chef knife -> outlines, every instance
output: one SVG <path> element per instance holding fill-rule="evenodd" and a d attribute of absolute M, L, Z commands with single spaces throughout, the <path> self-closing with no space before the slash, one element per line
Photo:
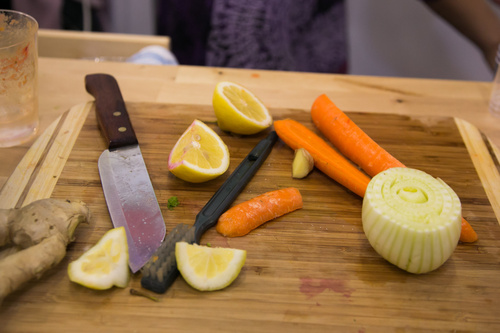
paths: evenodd
<path fill-rule="evenodd" d="M 160 245 L 165 236 L 166 230 L 162 215 L 147 169 L 118 84 L 113 76 L 105 74 L 90 74 L 85 77 L 86 90 L 95 98 L 96 115 L 101 131 L 108 143 L 108 148 L 99 156 L 98 167 L 104 194 L 110 216 L 114 227 L 125 226 L 129 252 L 129 266 L 133 273 L 141 269 Z"/>
<path fill-rule="evenodd" d="M 190 243 L 199 243 L 204 232 L 215 225 L 220 215 L 227 210 L 234 200 L 254 175 L 267 157 L 271 151 L 278 137 L 275 131 L 271 131 L 267 136 L 258 143 L 233 172 L 197 215 L 193 226 L 191 227 L 186 224 L 178 224 L 175 228 L 171 230 L 165 240 L 148 262 L 142 269 L 142 276 L 141 283 L 142 287 L 157 293 L 164 293 L 173 282 L 179 274 L 177 267 L 175 255 L 175 246 L 176 242 L 184 241 Z"/>

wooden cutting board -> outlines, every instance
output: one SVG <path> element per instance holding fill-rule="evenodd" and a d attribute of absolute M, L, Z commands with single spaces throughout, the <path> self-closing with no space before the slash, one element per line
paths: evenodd
<path fill-rule="evenodd" d="M 446 181 L 461 198 L 464 215 L 479 234 L 480 240 L 473 244 L 459 244 L 451 258 L 439 270 L 423 275 L 409 274 L 386 262 L 372 249 L 363 232 L 361 224 L 361 199 L 315 169 L 306 179 L 291 179 L 292 150 L 279 141 L 264 164 L 235 202 L 240 202 L 267 191 L 293 186 L 301 191 L 305 207 L 268 223 L 243 237 L 227 239 L 211 229 L 202 237 L 202 244 L 247 249 L 247 261 L 239 277 L 225 290 L 213 292 L 197 292 L 179 277 L 165 294 L 157 295 L 159 302 L 129 294 L 131 289 L 140 290 L 140 273 L 135 275 L 128 288 L 94 291 L 69 282 L 66 271 L 68 264 L 92 246 L 112 226 L 105 203 L 97 169 L 97 158 L 106 147 L 98 129 L 91 103 L 75 106 L 54 123 L 33 147 L 3 188 L 0 198 L 2 208 L 20 206 L 43 197 L 78 199 L 87 202 L 93 215 L 91 222 L 78 228 L 75 242 L 69 245 L 66 259 L 39 280 L 8 297 L 0 307 L 0 321 L 3 332 L 77 331 L 106 332 L 184 331 L 279 332 L 314 332 L 318 331 L 363 332 L 460 331 L 489 332 L 500 331 L 500 267 L 499 184 L 497 152 L 476 128 L 458 119 L 449 118 L 411 117 L 387 114 L 349 113 L 350 117 L 381 145 L 410 167 L 421 169 Z M 219 130 L 212 109 L 205 106 L 151 104 L 136 103 L 127 105 L 165 220 L 167 232 L 179 223 L 194 223 L 195 216 L 244 157 L 267 132 L 252 136 L 230 135 Z M 168 154 L 179 137 L 195 118 L 204 121 L 220 135 L 230 149 L 231 161 L 229 171 L 215 180 L 201 184 L 191 184 L 175 178 L 167 169 Z M 293 118 L 316 131 L 306 110 L 271 109 L 274 119 Z M 166 203 L 170 196 L 177 196 L 181 205 L 168 211 Z"/>

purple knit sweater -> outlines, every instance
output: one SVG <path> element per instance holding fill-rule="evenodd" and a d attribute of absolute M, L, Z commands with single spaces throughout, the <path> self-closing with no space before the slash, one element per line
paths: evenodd
<path fill-rule="evenodd" d="M 316 72 L 345 73 L 347 56 L 345 11 L 344 0 L 310 0 L 304 1 L 288 0 L 159 0 L 158 33 L 172 37 L 172 50 L 181 64 L 206 65 L 212 66 Z"/>

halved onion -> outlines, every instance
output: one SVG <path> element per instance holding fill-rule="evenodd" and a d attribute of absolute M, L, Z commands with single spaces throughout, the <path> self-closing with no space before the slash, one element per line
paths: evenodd
<path fill-rule="evenodd" d="M 461 203 L 455 192 L 443 181 L 419 170 L 408 168 L 392 168 L 378 174 L 370 181 L 363 200 L 362 215 L 363 229 L 372 247 L 384 258 L 393 264 L 406 271 L 419 274 L 429 272 L 438 268 L 449 258 L 457 246 L 461 229 Z"/>

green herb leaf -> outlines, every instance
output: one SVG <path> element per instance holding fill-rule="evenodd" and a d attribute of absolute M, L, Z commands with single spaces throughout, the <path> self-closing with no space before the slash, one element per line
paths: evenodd
<path fill-rule="evenodd" d="M 169 198 L 167 202 L 167 207 L 169 210 L 173 210 L 173 208 L 178 206 L 180 204 L 178 198 L 175 196 L 173 196 Z"/>

